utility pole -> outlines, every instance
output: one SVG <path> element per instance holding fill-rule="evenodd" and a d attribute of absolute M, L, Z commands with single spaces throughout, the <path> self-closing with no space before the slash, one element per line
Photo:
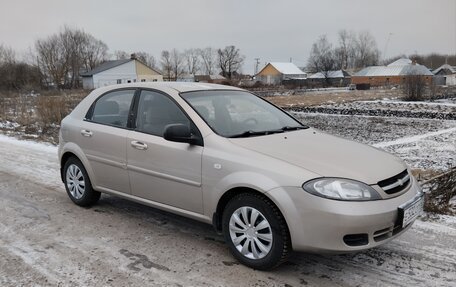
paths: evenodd
<path fill-rule="evenodd" d="M 260 58 L 254 58 L 255 62 L 254 73 L 255 76 L 258 72 L 260 60 Z"/>

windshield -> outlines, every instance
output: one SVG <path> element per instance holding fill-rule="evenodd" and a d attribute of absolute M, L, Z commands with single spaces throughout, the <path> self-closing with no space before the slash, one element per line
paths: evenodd
<path fill-rule="evenodd" d="M 263 135 L 307 128 L 289 115 L 266 101 L 250 93 L 242 91 L 202 91 L 181 93 L 181 95 L 199 114 L 212 129 L 218 134 L 225 137 L 243 137 Z"/>

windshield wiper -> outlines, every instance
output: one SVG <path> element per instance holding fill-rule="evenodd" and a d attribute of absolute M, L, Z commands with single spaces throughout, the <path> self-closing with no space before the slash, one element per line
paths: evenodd
<path fill-rule="evenodd" d="M 292 131 L 297 130 L 310 128 L 307 126 L 285 126 L 280 129 L 285 132 L 286 131 Z"/>
<path fill-rule="evenodd" d="M 278 133 L 282 133 L 285 131 L 281 129 L 279 129 L 277 130 L 258 131 L 253 131 L 251 130 L 243 132 L 239 134 L 234 134 L 236 135 L 229 136 L 229 138 L 237 138 L 254 136 L 265 135 L 273 134 Z"/>

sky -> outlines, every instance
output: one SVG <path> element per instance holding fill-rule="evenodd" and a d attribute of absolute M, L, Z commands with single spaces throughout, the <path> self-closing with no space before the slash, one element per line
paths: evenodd
<path fill-rule="evenodd" d="M 136 51 L 147 51 L 158 59 L 162 50 L 176 48 L 180 50 L 210 46 L 216 48 L 232 45 L 238 46 L 245 57 L 243 72 L 253 72 L 255 58 L 260 58 L 261 65 L 270 61 L 292 61 L 300 67 L 306 65 L 312 44 L 321 35 L 326 34 L 333 43 L 337 43 L 337 34 L 339 30 L 368 31 L 375 37 L 383 59 L 402 54 L 418 53 L 423 54 L 434 52 L 446 54 L 456 54 L 456 0 L 321 0 L 315 1 L 293 0 L 230 0 L 226 1 L 212 0 L 166 0 L 162 1 L 146 0 L 38 0 L 0 0 L 0 43 L 16 50 L 21 54 L 33 47 L 36 40 L 58 32 L 63 25 L 80 28 L 105 42 L 111 51 L 124 50 L 130 53 Z"/>

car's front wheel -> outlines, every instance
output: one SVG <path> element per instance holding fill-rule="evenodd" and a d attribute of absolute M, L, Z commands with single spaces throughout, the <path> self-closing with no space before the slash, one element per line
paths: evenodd
<path fill-rule="evenodd" d="M 88 174 L 80 160 L 74 157 L 70 157 L 66 162 L 64 166 L 64 182 L 67 193 L 71 200 L 76 204 L 80 206 L 89 206 L 95 204 L 99 200 L 101 193 L 93 190 Z"/>
<path fill-rule="evenodd" d="M 277 207 L 268 199 L 261 195 L 248 193 L 244 193 L 236 196 L 229 201 L 224 211 L 222 221 L 223 233 L 226 241 L 234 257 L 244 264 L 255 269 L 266 270 L 274 268 L 286 260 L 291 250 L 291 244 L 288 229 L 284 219 Z"/>

